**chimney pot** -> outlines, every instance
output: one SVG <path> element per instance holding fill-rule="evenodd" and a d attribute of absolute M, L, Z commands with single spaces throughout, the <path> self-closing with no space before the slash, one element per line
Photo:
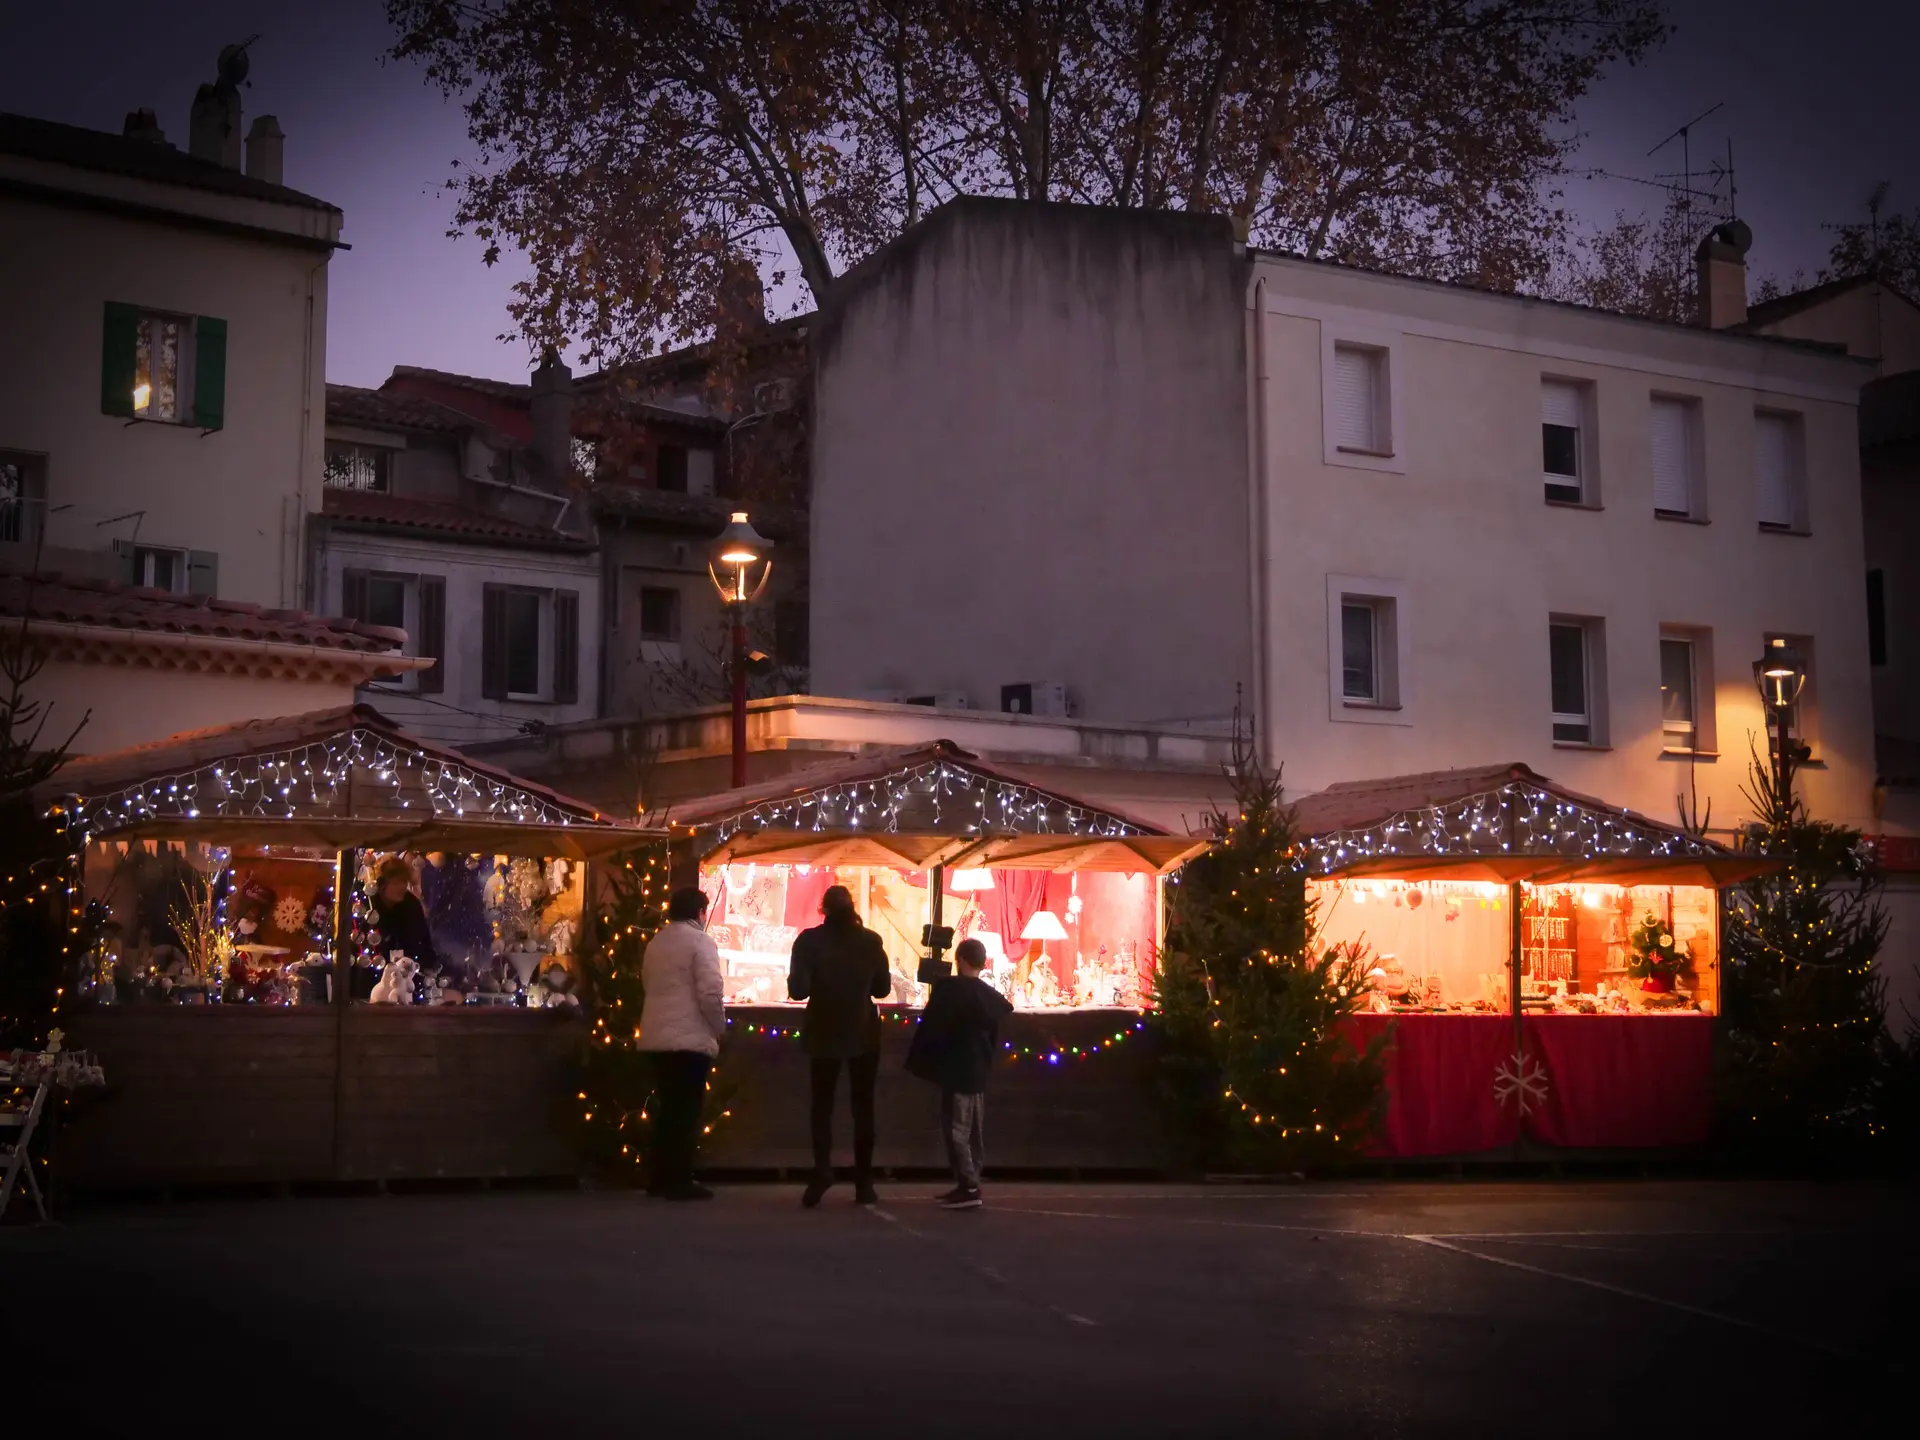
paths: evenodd
<path fill-rule="evenodd" d="M 284 135 L 275 116 L 261 114 L 252 124 L 246 138 L 246 159 L 245 172 L 249 177 L 277 185 L 283 184 L 284 154 Z"/>
<path fill-rule="evenodd" d="M 224 82 L 202 84 L 197 91 L 190 112 L 189 153 L 197 158 L 238 171 L 242 169 L 241 104 L 237 88 Z"/>
<path fill-rule="evenodd" d="M 1744 223 L 1736 219 L 1715 227 L 1698 247 L 1696 301 L 1698 324 L 1711 329 L 1724 329 L 1743 324 L 1748 316 L 1745 256 L 1753 242 L 1751 232 Z"/>
<path fill-rule="evenodd" d="M 123 136 L 164 146 L 166 141 L 154 110 L 144 108 L 128 112 L 123 125 Z"/>

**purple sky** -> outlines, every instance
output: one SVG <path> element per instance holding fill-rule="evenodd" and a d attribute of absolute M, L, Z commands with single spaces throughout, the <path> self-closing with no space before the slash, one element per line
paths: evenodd
<path fill-rule="evenodd" d="M 287 136 L 286 183 L 342 206 L 350 250 L 332 262 L 328 375 L 331 380 L 374 386 L 400 362 L 519 380 L 530 365 L 525 347 L 498 342 L 516 264 L 483 267 L 477 243 L 447 239 L 449 162 L 468 153 L 463 117 L 409 66 L 380 60 L 389 37 L 380 0 L 274 5 L 252 0 L 69 0 L 55 4 L 0 0 L 0 108 L 117 132 L 127 109 L 153 107 L 171 141 L 185 148 L 189 102 L 223 44 L 257 33 L 245 114 L 276 113 Z M 1920 210 L 1920 88 L 1913 76 L 1920 45 L 1920 9 L 1891 0 L 1669 0 L 1678 31 L 1649 65 L 1611 75 L 1582 108 L 1583 163 L 1641 177 L 1679 168 L 1678 145 L 1648 159 L 1652 144 L 1717 101 L 1726 106 L 1693 132 L 1696 170 L 1733 139 L 1742 211 L 1758 237 L 1751 260 L 1756 275 L 1817 269 L 1830 241 L 1820 222 L 1857 218 L 1872 181 L 1892 180 L 1891 207 Z M 1628 183 L 1580 182 L 1567 195 L 1579 212 L 1602 220 L 1618 209 L 1657 209 L 1660 193 Z"/>

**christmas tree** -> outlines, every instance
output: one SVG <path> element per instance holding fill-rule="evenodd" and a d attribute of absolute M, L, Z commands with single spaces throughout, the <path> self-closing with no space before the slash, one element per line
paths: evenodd
<path fill-rule="evenodd" d="M 643 966 L 646 943 L 664 922 L 669 891 L 669 861 L 664 845 L 611 858 L 601 869 L 601 894 L 596 910 L 596 935 L 581 941 L 579 952 L 590 1028 L 580 1067 L 579 1145 L 586 1164 L 601 1175 L 625 1184 L 643 1181 L 651 1134 L 649 1111 L 654 1089 L 654 1072 L 649 1054 L 639 1048 L 644 1002 Z M 726 1103 L 735 1086 L 717 1066 L 708 1088 L 704 1128 L 708 1132 L 731 1113 Z"/>
<path fill-rule="evenodd" d="M 1162 1074 L 1178 1159 L 1183 1168 L 1223 1166 L 1286 1171 L 1358 1155 L 1384 1107 L 1384 1035 L 1363 1051 L 1354 1049 L 1340 1024 L 1361 1005 L 1366 989 L 1366 959 L 1350 950 L 1318 946 L 1291 811 L 1283 804 L 1280 775 L 1260 767 L 1248 742 L 1237 740 L 1234 768 L 1235 810 L 1213 817 L 1218 848 L 1188 864 L 1171 887 L 1167 943 L 1156 978 L 1155 997 L 1165 1044 Z"/>
<path fill-rule="evenodd" d="M 1884 985 L 1873 964 L 1889 927 L 1872 858 L 1858 831 L 1811 818 L 1792 790 L 1793 760 L 1769 765 L 1756 756 L 1746 793 L 1756 816 L 1743 835 L 1744 848 L 1783 862 L 1783 868 L 1730 890 L 1723 925 L 1723 1009 L 1726 1036 L 1720 1076 L 1723 1128 L 1731 1143 L 1774 1160 L 1860 1158 L 1887 1147 L 1887 1124 L 1881 1112 L 1886 1084 L 1900 1059 L 1887 1030 Z"/>

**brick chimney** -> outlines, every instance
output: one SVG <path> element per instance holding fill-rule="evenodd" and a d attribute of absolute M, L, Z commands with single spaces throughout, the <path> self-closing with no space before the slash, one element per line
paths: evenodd
<path fill-rule="evenodd" d="M 563 486 L 572 474 L 571 430 L 572 388 L 571 371 L 550 348 L 531 377 L 530 423 L 533 449 L 545 465 L 551 481 Z"/>
<path fill-rule="evenodd" d="M 1706 328 L 1724 329 L 1744 323 L 1748 319 L 1745 257 L 1752 244 L 1752 233 L 1743 221 L 1735 219 L 1717 225 L 1701 243 L 1697 251 L 1697 323 Z"/>
<path fill-rule="evenodd" d="M 246 137 L 245 172 L 249 177 L 277 185 L 283 184 L 284 135 L 273 115 L 261 115 L 253 122 Z"/>

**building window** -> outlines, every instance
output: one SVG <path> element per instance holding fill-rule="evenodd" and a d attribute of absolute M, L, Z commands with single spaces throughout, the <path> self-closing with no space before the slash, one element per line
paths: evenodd
<path fill-rule="evenodd" d="M 1552 617 L 1549 628 L 1552 739 L 1557 743 L 1599 746 L 1605 745 L 1604 627 L 1599 619 Z"/>
<path fill-rule="evenodd" d="M 1369 577 L 1331 575 L 1327 577 L 1327 640 L 1329 717 L 1336 722 L 1411 724 L 1405 685 L 1408 647 L 1406 583 Z"/>
<path fill-rule="evenodd" d="M 334 489 L 387 493 L 390 488 L 389 468 L 391 452 L 384 448 L 340 442 L 328 442 L 326 449 L 323 476 L 324 485 Z"/>
<path fill-rule="evenodd" d="M 1701 476 L 1701 446 L 1698 402 L 1693 399 L 1655 396 L 1651 403 L 1651 462 L 1656 516 L 1674 519 L 1703 519 Z"/>
<path fill-rule="evenodd" d="M 688 493 L 688 451 L 683 445 L 660 444 L 656 451 L 657 488 L 676 493 Z"/>
<path fill-rule="evenodd" d="M 1367 455 L 1384 455 L 1392 453 L 1387 412 L 1387 354 L 1381 348 L 1341 343 L 1334 344 L 1333 415 L 1337 449 Z"/>
<path fill-rule="evenodd" d="M 680 639 L 680 593 L 677 589 L 665 587 L 642 587 L 639 592 L 641 637 L 644 642 L 673 643 Z"/>
<path fill-rule="evenodd" d="M 1542 437 L 1545 498 L 1550 502 L 1570 504 L 1591 503 L 1587 475 L 1588 398 L 1585 385 L 1570 381 L 1542 380 Z"/>
<path fill-rule="evenodd" d="M 1344 600 L 1341 609 L 1342 643 L 1342 697 L 1349 702 L 1373 704 L 1380 702 L 1381 691 L 1378 666 L 1378 617 L 1376 603 L 1370 600 Z"/>
<path fill-rule="evenodd" d="M 538 592 L 509 590 L 505 599 L 505 652 L 504 669 L 507 698 L 538 699 L 541 695 L 541 670 L 543 598 Z"/>
<path fill-rule="evenodd" d="M 133 551 L 133 584 L 174 593 L 184 593 L 187 589 L 187 551 L 153 547 L 135 547 Z"/>
<path fill-rule="evenodd" d="M 482 589 L 482 695 L 491 699 L 573 704 L 578 700 L 581 641 L 580 595 L 574 590 L 549 590 L 485 584 Z"/>
<path fill-rule="evenodd" d="M 1800 415 L 1764 411 L 1756 413 L 1756 444 L 1758 467 L 1758 516 L 1760 529 L 1783 532 L 1803 532 L 1807 529 L 1804 478 L 1804 431 Z"/>
<path fill-rule="evenodd" d="M 191 333 L 182 317 L 141 313 L 136 328 L 133 412 L 138 417 L 175 423 L 182 417 L 186 388 L 191 382 L 191 362 L 183 352 Z"/>
<path fill-rule="evenodd" d="M 163 313 L 110 301 L 104 311 L 101 377 L 101 406 L 103 413 L 141 420 L 196 425 L 207 430 L 223 426 L 227 335 L 225 320 Z"/>
<path fill-rule="evenodd" d="M 1663 625 L 1659 641 L 1662 747 L 1669 751 L 1710 756 L 1718 755 L 1712 633 L 1702 628 Z"/>
<path fill-rule="evenodd" d="M 39 457 L 16 453 L 0 452 L 0 543 L 30 543 L 36 539 L 39 531 L 40 507 L 44 501 Z"/>
<path fill-rule="evenodd" d="M 1880 568 L 1867 571 L 1867 616 L 1870 665 L 1883 668 L 1888 662 L 1888 634 L 1884 577 L 1884 573 Z"/>

